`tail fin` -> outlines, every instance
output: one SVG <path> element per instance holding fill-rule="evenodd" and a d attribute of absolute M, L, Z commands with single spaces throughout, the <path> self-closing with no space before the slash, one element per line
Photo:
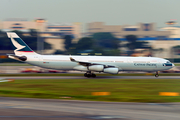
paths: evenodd
<path fill-rule="evenodd" d="M 14 47 L 14 51 L 15 55 L 24 55 L 31 54 L 29 55 L 34 55 L 38 54 L 36 53 L 22 40 L 16 33 L 12 32 L 7 32 L 8 39 L 9 38 L 10 38 L 12 43 Z"/>

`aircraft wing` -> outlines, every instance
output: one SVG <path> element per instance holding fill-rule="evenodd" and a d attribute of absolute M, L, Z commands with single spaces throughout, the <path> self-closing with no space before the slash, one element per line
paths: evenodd
<path fill-rule="evenodd" d="M 70 56 L 70 60 L 73 62 L 77 62 L 79 65 L 86 66 L 98 65 L 102 65 L 107 68 L 108 67 L 117 67 L 115 66 L 109 65 L 97 63 L 87 62 L 82 61 L 78 61 L 71 57 Z"/>
<path fill-rule="evenodd" d="M 77 61 L 71 57 L 70 56 L 70 60 L 73 62 L 76 62 L 80 64 L 81 65 L 86 66 L 90 66 L 92 63 L 89 62 Z"/>
<path fill-rule="evenodd" d="M 113 74 L 118 74 L 118 72 L 120 69 L 121 68 L 114 66 L 116 65 L 110 65 L 101 63 L 97 63 L 82 61 L 78 61 L 74 59 L 71 57 L 70 56 L 70 60 L 73 62 L 76 62 L 80 65 L 75 67 L 74 68 L 74 69 L 84 71 L 92 71 L 101 72 Z"/>

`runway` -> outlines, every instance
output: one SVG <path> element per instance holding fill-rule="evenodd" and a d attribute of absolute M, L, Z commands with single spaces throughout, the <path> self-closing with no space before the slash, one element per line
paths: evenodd
<path fill-rule="evenodd" d="M 83 76 L 83 75 L 81 76 L 24 76 L 18 77 L 20 76 L 16 77 L 18 76 L 11 77 L 7 76 L 3 77 L 0 77 L 0 79 L 25 79 L 23 80 L 27 79 L 25 80 L 36 79 L 180 79 L 180 76 L 160 76 L 157 78 L 153 76 L 98 76 L 95 78 L 89 78 Z"/>
<path fill-rule="evenodd" d="M 161 103 L 157 104 L 153 103 L 133 103 L 111 102 L 101 102 L 79 101 L 68 101 L 64 100 L 42 99 L 20 98 L 0 97 L 0 119 L 18 119 L 16 120 L 24 119 L 28 120 L 29 119 L 35 119 L 40 120 L 38 119 L 49 120 L 63 119 L 70 120 L 70 119 L 77 120 L 84 120 L 103 119 L 112 120 L 116 119 L 121 120 L 179 120 L 180 118 L 180 103 Z"/>

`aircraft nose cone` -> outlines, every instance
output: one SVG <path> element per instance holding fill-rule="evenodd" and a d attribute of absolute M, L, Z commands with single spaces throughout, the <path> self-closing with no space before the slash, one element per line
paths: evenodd
<path fill-rule="evenodd" d="M 172 62 L 172 66 L 174 67 L 175 66 Z"/>

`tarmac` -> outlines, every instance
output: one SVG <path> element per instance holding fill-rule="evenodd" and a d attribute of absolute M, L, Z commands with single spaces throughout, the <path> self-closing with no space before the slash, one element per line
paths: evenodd
<path fill-rule="evenodd" d="M 61 119 L 70 120 L 94 120 L 98 119 L 109 120 L 180 120 L 180 103 L 139 103 L 117 102 L 95 102 L 89 101 L 69 100 L 65 100 L 43 99 L 21 98 L 1 97 L 0 98 L 0 119 L 7 120 L 33 120 L 31 119 L 40 120 L 57 120 Z"/>

